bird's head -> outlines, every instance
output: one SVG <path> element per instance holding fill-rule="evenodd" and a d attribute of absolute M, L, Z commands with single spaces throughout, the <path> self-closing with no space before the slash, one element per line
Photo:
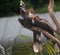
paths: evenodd
<path fill-rule="evenodd" d="M 20 7 L 25 8 L 25 3 L 21 0 L 20 3 Z"/>
<path fill-rule="evenodd" d="M 21 0 L 20 3 L 20 15 L 24 18 L 26 18 L 27 11 L 25 5 L 25 3 Z"/>

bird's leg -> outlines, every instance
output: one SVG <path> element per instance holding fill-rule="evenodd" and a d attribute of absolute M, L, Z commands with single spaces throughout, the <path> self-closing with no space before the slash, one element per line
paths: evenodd
<path fill-rule="evenodd" d="M 40 51 L 41 52 L 42 51 L 41 40 L 39 39 L 40 37 L 40 33 L 36 32 L 32 33 L 34 34 L 34 41 L 33 48 L 34 52 L 38 53 Z"/>

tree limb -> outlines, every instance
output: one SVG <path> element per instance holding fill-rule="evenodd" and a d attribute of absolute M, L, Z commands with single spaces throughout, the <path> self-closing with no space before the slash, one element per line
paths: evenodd
<path fill-rule="evenodd" d="M 46 36 L 47 37 L 51 39 L 51 40 L 55 42 L 60 46 L 60 41 L 52 35 L 46 31 L 36 27 L 31 27 L 33 28 L 28 28 L 31 30 L 41 32 L 45 34 Z"/>
<path fill-rule="evenodd" d="M 49 0 L 48 10 L 51 18 L 55 24 L 57 28 L 57 30 L 54 30 L 56 33 L 60 35 L 60 24 L 54 14 L 53 8 L 54 6 L 54 0 Z"/>

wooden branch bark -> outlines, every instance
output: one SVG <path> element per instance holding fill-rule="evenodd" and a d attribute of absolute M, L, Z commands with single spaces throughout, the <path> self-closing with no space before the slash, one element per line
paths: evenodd
<path fill-rule="evenodd" d="M 60 35 L 60 24 L 54 14 L 53 8 L 54 6 L 54 0 L 49 0 L 48 10 L 51 18 L 55 24 L 57 28 L 57 30 L 54 30 L 56 33 Z"/>
<path fill-rule="evenodd" d="M 55 42 L 60 46 L 60 41 L 56 38 L 46 31 L 36 27 L 31 27 L 33 28 L 28 28 L 31 30 L 41 32 L 45 34 L 46 36 L 47 37 L 51 39 L 51 40 Z"/>

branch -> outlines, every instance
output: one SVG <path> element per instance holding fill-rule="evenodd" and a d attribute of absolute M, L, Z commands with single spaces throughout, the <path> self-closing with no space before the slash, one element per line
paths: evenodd
<path fill-rule="evenodd" d="M 54 6 L 54 0 L 49 0 L 48 10 L 51 18 L 55 24 L 57 28 L 57 30 L 54 30 L 56 33 L 60 35 L 60 24 L 54 14 L 53 8 Z"/>
<path fill-rule="evenodd" d="M 46 37 L 50 38 L 51 40 L 55 42 L 60 46 L 60 41 L 52 35 L 46 31 L 39 28 L 33 27 L 28 29 L 31 29 L 29 30 L 41 32 L 46 35 Z"/>

